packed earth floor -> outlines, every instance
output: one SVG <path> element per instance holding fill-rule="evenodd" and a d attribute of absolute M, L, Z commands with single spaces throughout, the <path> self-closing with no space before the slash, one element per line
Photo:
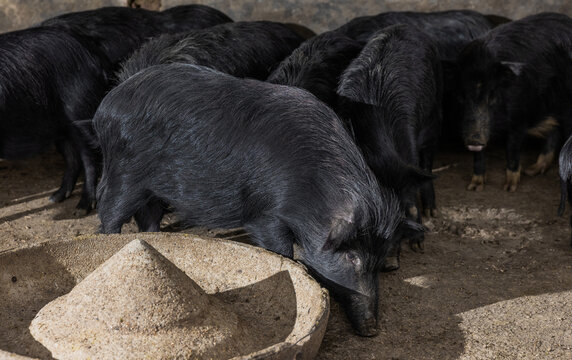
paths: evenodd
<path fill-rule="evenodd" d="M 556 216 L 560 196 L 557 166 L 553 165 L 545 174 L 534 177 L 523 176 L 517 193 L 508 193 L 502 190 L 505 160 L 502 150 L 492 150 L 487 157 L 487 184 L 483 192 L 465 191 L 472 171 L 472 155 L 465 150 L 451 147 L 438 152 L 434 166 L 438 177 L 435 182 L 439 218 L 424 219 L 427 230 L 424 253 L 412 252 L 404 242 L 401 257 L 401 267 L 398 271 L 380 274 L 379 335 L 370 339 L 355 336 L 342 310 L 333 300 L 327 330 L 317 359 L 572 359 L 572 250 L 570 246 L 569 205 L 562 218 Z M 57 204 L 50 203 L 47 198 L 58 187 L 63 170 L 62 158 L 54 152 L 21 162 L 0 161 L 0 253 L 43 242 L 72 240 L 76 236 L 95 233 L 99 225 L 96 212 L 86 216 L 77 212 L 75 206 L 79 199 L 79 189 L 67 201 Z M 211 236 L 224 236 L 236 234 L 210 229 L 179 229 L 173 225 L 174 219 L 166 217 L 163 231 L 182 231 Z M 532 165 L 537 155 L 531 151 L 523 155 L 523 167 Z M 132 222 L 123 228 L 124 233 L 136 232 L 136 228 Z"/>

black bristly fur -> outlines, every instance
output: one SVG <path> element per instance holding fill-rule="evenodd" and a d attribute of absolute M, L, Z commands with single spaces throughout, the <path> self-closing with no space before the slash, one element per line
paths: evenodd
<path fill-rule="evenodd" d="M 498 25 L 511 20 L 493 15 L 483 15 L 475 11 L 467 10 L 450 10 L 437 12 L 414 12 L 410 11 L 381 13 L 377 15 L 360 17 L 354 19 L 336 30 L 364 43 L 375 32 L 389 26 L 399 24 L 406 24 L 414 26 L 429 37 L 438 50 L 444 73 L 442 110 L 443 116 L 443 139 L 458 144 L 462 144 L 461 133 L 461 120 L 463 113 L 463 106 L 457 96 L 459 86 L 455 74 L 458 56 L 466 44 L 483 35 Z"/>
<path fill-rule="evenodd" d="M 118 81 L 122 81 L 141 70 L 154 65 L 171 63 L 175 62 L 207 66 L 225 73 L 240 77 L 248 77 L 263 80 L 287 56 L 305 40 L 287 25 L 279 23 L 266 21 L 254 21 L 252 22 L 239 22 L 223 24 L 202 30 L 197 30 L 176 34 L 164 35 L 148 42 L 129 58 L 122 66 L 122 70 L 118 73 Z"/>
<path fill-rule="evenodd" d="M 356 18 L 335 30 L 338 31 L 365 44 L 374 33 L 389 26 L 400 24 L 407 24 L 415 27 L 429 37 L 438 50 L 441 60 L 454 61 L 465 45 L 472 40 L 486 33 L 496 25 L 494 21 L 475 11 L 467 10 L 449 10 L 438 12 L 414 12 L 410 11 L 398 12 L 387 12 L 372 16 L 365 16 Z"/>
<path fill-rule="evenodd" d="M 119 85 L 105 97 L 93 120 L 102 148 L 104 165 L 102 179 L 98 189 L 99 215 L 104 233 L 120 232 L 122 225 L 133 216 L 142 231 L 158 230 L 164 206 L 169 205 L 187 225 L 229 228 L 244 226 L 258 245 L 292 258 L 294 242 L 301 246 L 303 262 L 322 278 L 363 295 L 360 302 L 350 301 L 346 309 L 357 331 L 364 335 L 373 335 L 376 314 L 371 311 L 377 302 L 377 270 L 398 232 L 413 227 L 404 221 L 396 197 L 392 191 L 380 187 L 340 120 L 331 109 L 304 90 L 247 79 L 239 79 L 205 67 L 175 63 L 155 66 L 142 70 Z M 348 252 L 356 256 L 349 261 Z M 342 292 L 338 297 L 351 296 Z"/>
<path fill-rule="evenodd" d="M 560 184 L 561 196 L 560 203 L 558 211 L 558 215 L 561 216 L 564 214 L 566 199 L 568 199 L 568 203 L 572 205 L 572 135 L 567 141 L 561 150 L 559 158 L 559 164 Z M 572 230 L 572 214 L 569 220 L 570 227 Z M 572 246 L 572 234 L 571 236 L 570 246 Z"/>
<path fill-rule="evenodd" d="M 164 13 L 121 7 L 111 7 L 66 14 L 47 20 L 33 28 L 0 35 L 0 64 L 1 80 L 0 156 L 9 159 L 33 156 L 55 143 L 57 148 L 64 156 L 66 167 L 61 186 L 51 197 L 51 201 L 61 201 L 70 196 L 79 175 L 83 169 L 85 181 L 78 208 L 90 211 L 95 204 L 95 188 L 99 171 L 97 163 L 98 155 L 90 144 L 95 143 L 88 133 L 74 126 L 76 122 L 91 119 L 100 101 L 110 86 L 109 82 L 121 61 L 147 39 L 165 32 L 185 30 L 194 27 L 212 25 L 231 20 L 215 9 L 190 5 L 175 8 Z"/>
<path fill-rule="evenodd" d="M 172 7 L 164 10 L 159 13 L 159 21 L 161 25 L 162 32 L 173 33 L 188 31 L 194 29 L 201 29 L 211 27 L 220 24 L 232 22 L 233 20 L 221 11 L 209 6 L 198 4 L 190 4 Z"/>
<path fill-rule="evenodd" d="M 91 118 L 106 90 L 106 79 L 103 70 L 105 66 L 98 57 L 93 55 L 76 37 L 63 30 L 52 28 L 37 27 L 8 33 L 0 34 L 0 158 L 17 159 L 35 155 L 54 144 L 63 155 L 66 163 L 66 167 L 61 186 L 50 198 L 54 201 L 61 201 L 70 195 L 82 168 L 83 157 L 81 149 L 84 145 L 81 138 L 72 126 L 73 121 Z M 93 185 L 93 199 L 95 199 L 95 185 L 86 181 L 80 206 L 89 207 L 92 201 L 87 195 L 87 188 Z M 86 168 L 86 172 L 95 171 L 95 168 Z"/>
<path fill-rule="evenodd" d="M 465 109 L 463 121 L 463 136 L 465 145 L 485 147 L 491 138 L 498 136 L 506 136 L 507 171 L 520 174 L 520 153 L 523 141 L 528 131 L 535 128 L 549 117 L 553 118 L 562 129 L 570 129 L 570 102 L 564 89 L 562 71 L 562 62 L 564 58 L 560 47 L 572 45 L 572 20 L 567 15 L 552 13 L 542 13 L 499 26 L 484 36 L 471 42 L 463 51 L 459 59 L 459 76 Z M 549 129 L 545 128 L 545 133 L 536 136 L 546 137 L 547 141 L 542 153 L 547 154 L 556 152 L 560 137 L 558 128 Z M 484 151 L 475 152 L 474 175 L 481 175 L 485 174 Z M 516 188 L 516 182 L 512 181 L 513 186 L 506 187 L 513 192 Z"/>
<path fill-rule="evenodd" d="M 436 49 L 427 37 L 415 29 L 406 25 L 397 25 L 385 29 L 375 34 L 357 57 L 344 72 L 337 92 L 344 97 L 345 101 L 339 109 L 340 114 L 350 119 L 359 145 L 372 169 L 382 184 L 398 189 L 412 181 L 418 183 L 431 178 L 423 176 L 421 181 L 409 177 L 408 171 L 421 165 L 420 152 L 434 148 L 437 142 L 440 130 L 441 70 Z M 430 173 L 430 167 L 423 169 Z"/>
<path fill-rule="evenodd" d="M 140 8 L 116 7 L 105 7 L 97 9 L 64 14 L 44 21 L 40 25 L 60 28 L 83 38 L 93 50 L 97 50 L 111 65 L 109 76 L 117 71 L 120 63 L 124 60 L 149 39 L 164 33 L 176 33 L 193 29 L 200 29 L 232 21 L 228 16 L 213 8 L 207 6 L 194 4 L 174 7 L 161 12 L 152 11 Z"/>
<path fill-rule="evenodd" d="M 442 74 L 437 52 L 430 39 L 413 27 L 406 25 L 395 25 L 374 34 L 359 55 L 350 65 L 342 75 L 338 91 L 345 101 L 340 104 L 339 113 L 351 123 L 356 140 L 370 166 L 381 184 L 393 188 L 398 192 L 403 208 L 408 210 L 417 206 L 416 195 L 420 188 L 423 209 L 431 212 L 436 208 L 431 174 L 433 155 L 439 137 L 441 120 Z M 410 211 L 409 215 L 421 223 L 421 213 L 418 209 L 416 214 Z"/>
<path fill-rule="evenodd" d="M 271 83 L 294 86 L 302 88 L 307 90 L 333 108 L 336 107 L 338 98 L 336 91 L 339 80 L 341 74 L 349 64 L 359 53 L 362 47 L 358 42 L 342 34 L 335 32 L 326 32 L 305 41 L 286 58 L 280 64 L 266 80 Z"/>
<path fill-rule="evenodd" d="M 566 199 L 568 199 L 568 203 L 572 205 L 572 141 L 571 130 L 572 124 L 566 124 L 568 125 L 563 131 L 569 136 L 566 142 L 560 151 L 559 160 L 559 168 L 561 197 L 557 215 L 562 216 L 564 213 L 566 205 Z M 560 47 L 562 51 L 561 54 L 563 59 L 561 76 L 564 81 L 564 91 L 567 95 L 570 104 L 572 101 L 572 45 Z M 572 110 L 571 108 L 568 115 L 570 120 L 572 118 Z M 569 220 L 570 227 L 572 230 L 572 214 Z M 572 246 L 572 231 L 570 245 Z"/>

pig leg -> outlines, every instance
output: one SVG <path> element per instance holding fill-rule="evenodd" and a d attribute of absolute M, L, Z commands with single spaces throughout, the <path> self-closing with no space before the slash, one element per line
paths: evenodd
<path fill-rule="evenodd" d="M 135 213 L 134 217 L 140 232 L 160 232 L 160 223 L 164 213 L 163 205 L 161 201 L 155 198 L 151 198 L 150 200 Z"/>
<path fill-rule="evenodd" d="M 467 190 L 474 191 L 483 191 L 486 180 L 485 167 L 485 159 L 484 150 L 480 150 L 482 151 L 474 152 L 474 169 L 472 178 L 470 183 L 467 188 Z"/>
<path fill-rule="evenodd" d="M 572 207 L 572 184 L 571 182 L 567 182 L 566 184 L 567 192 L 568 202 Z M 570 245 L 572 248 L 572 214 L 569 221 L 571 230 L 571 240 Z"/>
<path fill-rule="evenodd" d="M 404 195 L 402 199 L 402 203 L 406 210 L 406 216 L 412 220 L 416 221 L 417 223 L 422 224 L 421 212 L 417 204 L 417 188 L 411 188 L 404 191 Z M 410 247 L 413 251 L 424 251 L 423 241 L 424 243 L 424 235 L 422 234 L 420 235 L 409 239 L 409 243 Z M 391 256 L 391 254 L 388 255 Z"/>
<path fill-rule="evenodd" d="M 506 180 L 503 188 L 505 191 L 514 192 L 517 190 L 518 184 L 520 181 L 521 170 L 520 163 L 520 153 L 522 145 L 523 139 L 523 135 L 519 133 L 520 134 L 509 134 L 507 141 L 506 155 L 507 159 L 506 176 Z"/>
<path fill-rule="evenodd" d="M 538 157 L 537 162 L 529 167 L 524 171 L 526 175 L 533 176 L 539 174 L 543 174 L 549 167 L 553 161 L 555 156 L 556 149 L 558 146 L 560 135 L 557 129 L 554 129 L 547 135 L 545 143 L 541 152 Z"/>
<path fill-rule="evenodd" d="M 282 255 L 289 258 L 293 258 L 294 252 L 293 247 L 295 240 L 294 235 L 288 226 L 281 220 L 273 216 L 263 216 L 245 224 L 244 227 L 251 236 L 256 244 L 266 249 Z"/>
<path fill-rule="evenodd" d="M 84 172 L 85 177 L 81 197 L 79 202 L 75 208 L 84 210 L 86 216 L 96 205 L 96 191 L 97 179 L 99 175 L 99 171 L 93 160 L 93 156 L 86 152 L 81 150 L 80 155 L 82 161 Z"/>
<path fill-rule="evenodd" d="M 392 247 L 388 249 L 388 253 L 381 268 L 381 272 L 386 272 L 393 271 L 399 269 L 400 265 L 400 260 L 399 262 L 401 246 L 401 241 L 399 241 L 394 243 Z"/>
<path fill-rule="evenodd" d="M 436 217 L 437 215 L 436 205 L 435 198 L 435 192 L 434 187 L 433 180 L 429 180 L 422 184 L 420 191 L 421 203 L 424 215 L 428 217 Z M 420 154 L 420 166 L 427 174 L 432 174 L 433 158 L 434 153 L 432 149 L 423 149 Z"/>
<path fill-rule="evenodd" d="M 84 210 L 87 215 L 96 205 L 96 191 L 97 179 L 100 174 L 101 165 L 97 165 L 98 154 L 96 142 L 97 142 L 95 133 L 92 128 L 92 120 L 85 120 L 73 123 L 70 127 L 70 133 L 77 149 L 79 149 L 79 153 L 84 172 L 84 182 L 80 200 L 76 207 Z M 85 131 L 82 127 L 86 127 Z M 76 124 L 83 124 L 80 126 Z"/>
<path fill-rule="evenodd" d="M 65 162 L 65 169 L 60 188 L 50 196 L 50 201 L 55 202 L 61 202 L 70 196 L 75 186 L 81 170 L 81 163 L 79 155 L 72 143 L 66 140 L 56 142 L 56 147 L 63 155 Z"/>

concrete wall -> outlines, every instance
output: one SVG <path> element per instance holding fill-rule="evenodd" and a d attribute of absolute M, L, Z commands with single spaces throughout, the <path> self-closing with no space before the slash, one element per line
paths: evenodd
<path fill-rule="evenodd" d="M 0 32 L 4 32 L 14 30 L 21 29 L 37 23 L 45 19 L 68 12 L 86 10 L 106 6 L 121 6 L 126 4 L 126 0 L 0 0 Z"/>
<path fill-rule="evenodd" d="M 132 4 L 152 9 L 165 8 L 188 3 L 198 3 L 212 6 L 224 12 L 235 20 L 271 20 L 298 23 L 309 27 L 315 31 L 320 32 L 335 28 L 356 16 L 376 14 L 381 12 L 398 10 L 433 11 L 452 9 L 471 9 L 486 13 L 501 15 L 516 19 L 535 13 L 545 11 L 561 12 L 572 16 L 572 0 L 403 0 L 329 0 L 222 0 L 62 0 L 0 0 L 0 32 L 23 28 L 45 19 L 65 12 L 85 10 L 105 6 L 125 6 Z"/>
<path fill-rule="evenodd" d="M 269 20 L 298 23 L 306 26 L 319 33 L 324 31 L 333 29 L 358 16 L 375 14 L 388 11 L 437 11 L 453 9 L 467 9 L 476 10 L 484 13 L 502 15 L 513 19 L 517 19 L 532 14 L 544 11 L 562 12 L 572 16 L 572 0 L 427 0 L 332 0 L 328 1 L 322 0 L 198 0 L 193 2 L 212 6 L 224 12 L 235 20 Z M 162 0 L 162 8 L 165 8 L 191 2 L 187 0 Z"/>

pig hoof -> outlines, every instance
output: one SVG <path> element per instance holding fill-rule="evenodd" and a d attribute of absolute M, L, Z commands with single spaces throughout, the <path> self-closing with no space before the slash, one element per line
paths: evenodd
<path fill-rule="evenodd" d="M 471 181 L 467 188 L 467 190 L 472 191 L 482 191 L 484 188 L 485 180 L 485 176 L 483 175 L 476 175 L 475 173 L 472 177 Z"/>
<path fill-rule="evenodd" d="M 430 217 L 435 218 L 439 217 L 439 213 L 438 213 L 437 209 L 433 208 L 431 209 L 426 208 L 425 210 L 424 208 L 424 216 L 426 217 Z"/>
<path fill-rule="evenodd" d="M 400 265 L 399 264 L 399 258 L 396 256 L 390 256 L 392 257 L 387 257 L 383 266 L 381 270 L 383 272 L 395 271 L 395 270 L 399 269 Z"/>
<path fill-rule="evenodd" d="M 408 213 L 411 218 L 416 219 L 417 219 L 418 215 L 418 211 L 416 206 L 413 205 L 408 208 Z"/>
<path fill-rule="evenodd" d="M 373 337 L 377 335 L 378 334 L 378 330 L 374 328 L 371 328 L 371 329 L 356 331 L 359 336 L 366 337 Z"/>
<path fill-rule="evenodd" d="M 418 238 L 412 239 L 409 240 L 410 249 L 415 252 L 418 252 L 423 253 L 424 251 L 424 238 L 422 237 Z"/>
<path fill-rule="evenodd" d="M 548 169 L 552 162 L 554 158 L 554 152 L 551 152 L 547 154 L 540 154 L 538 157 L 537 162 L 529 167 L 524 171 L 526 175 L 531 176 L 537 175 L 538 174 L 542 174 Z"/>
<path fill-rule="evenodd" d="M 79 217 L 84 217 L 90 214 L 90 210 L 83 208 L 76 208 L 74 212 L 73 211 L 74 216 Z"/>
<path fill-rule="evenodd" d="M 517 190 L 518 184 L 520 181 L 520 168 L 516 171 L 506 170 L 506 180 L 504 185 L 503 188 L 505 191 L 514 192 Z"/>
<path fill-rule="evenodd" d="M 544 167 L 538 165 L 540 164 L 536 163 L 525 169 L 524 173 L 529 176 L 534 176 L 544 172 L 547 169 Z"/>
<path fill-rule="evenodd" d="M 65 190 L 61 189 L 59 189 L 50 196 L 49 201 L 52 202 L 56 203 L 64 201 L 67 198 L 71 195 L 71 192 L 66 192 Z"/>
<path fill-rule="evenodd" d="M 76 207 L 76 214 L 79 214 L 83 216 L 87 215 L 94 209 L 96 205 L 95 201 L 90 201 L 86 199 L 82 198 L 78 203 Z"/>

